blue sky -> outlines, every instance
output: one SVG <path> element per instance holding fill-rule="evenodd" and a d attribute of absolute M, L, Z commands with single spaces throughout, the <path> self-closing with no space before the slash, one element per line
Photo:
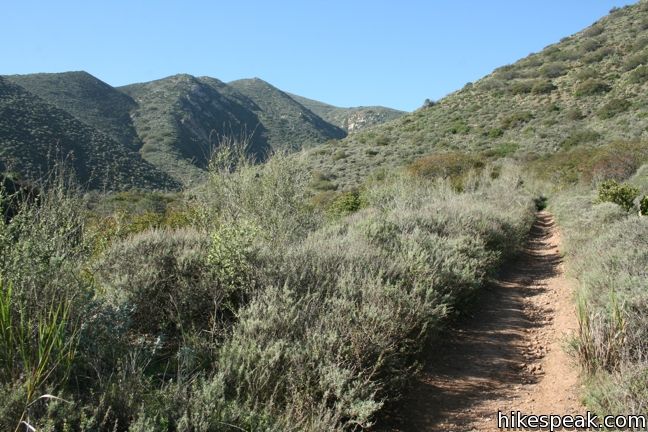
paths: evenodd
<path fill-rule="evenodd" d="M 250 77 L 259 77 L 284 90 L 340 106 L 381 105 L 407 110 L 418 108 L 425 98 L 437 99 L 488 73 L 494 68 L 512 62 L 585 27 L 607 13 L 611 7 L 634 3 L 627 0 L 490 0 L 365 1 L 359 0 L 244 1 L 153 0 L 57 1 L 3 0 L 0 30 L 0 74 L 85 70 L 114 86 L 151 80 L 182 72 L 215 77 L 225 81 Z"/>

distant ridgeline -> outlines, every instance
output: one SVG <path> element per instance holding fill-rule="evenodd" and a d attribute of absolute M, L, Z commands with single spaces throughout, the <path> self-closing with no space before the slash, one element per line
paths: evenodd
<path fill-rule="evenodd" d="M 550 168 L 559 164 L 567 170 L 578 170 L 567 166 L 578 164 L 591 153 L 602 154 L 602 148 L 619 141 L 645 142 L 648 138 L 648 2 L 643 2 L 614 10 L 591 26 L 513 64 L 501 67 L 475 83 L 467 83 L 463 88 L 435 103 L 431 102 L 416 111 L 370 129 L 352 134 L 342 141 L 331 141 L 309 151 L 309 164 L 324 189 L 349 189 L 359 185 L 367 177 L 381 172 L 382 168 L 416 163 L 417 167 L 457 162 L 457 155 L 468 154 L 483 160 L 512 157 L 528 162 L 551 158 Z M 434 166 L 428 166 L 428 171 L 435 171 Z M 436 157 L 420 160 L 431 154 Z"/>
<path fill-rule="evenodd" d="M 249 140 L 249 153 L 259 161 L 276 150 L 297 150 L 347 136 L 346 128 L 317 114 L 292 96 L 259 79 L 242 80 L 226 83 L 213 78 L 178 75 L 150 82 L 115 88 L 85 72 L 1 76 L 0 81 L 0 172 L 9 171 L 18 173 L 22 178 L 32 180 L 45 175 L 55 163 L 65 159 L 74 170 L 78 181 L 85 187 L 102 190 L 149 189 L 179 189 L 202 181 L 211 153 L 224 136 Z M 311 104 L 329 107 L 326 111 L 337 110 L 336 119 L 356 115 L 358 110 L 333 107 L 303 98 Z M 393 118 L 401 112 L 375 107 L 391 114 L 362 124 L 368 126 Z"/>

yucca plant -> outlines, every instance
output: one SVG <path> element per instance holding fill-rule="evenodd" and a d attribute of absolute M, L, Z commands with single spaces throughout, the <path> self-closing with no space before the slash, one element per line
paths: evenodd
<path fill-rule="evenodd" d="M 577 303 L 577 312 L 579 323 L 578 339 L 576 346 L 581 362 L 589 373 L 595 373 L 598 369 L 615 370 L 619 366 L 626 341 L 626 330 L 627 326 L 623 303 L 620 303 L 617 293 L 611 291 L 609 295 L 608 310 L 596 313 L 590 304 L 586 294 L 579 293 Z"/>
<path fill-rule="evenodd" d="M 577 297 L 577 312 L 579 327 L 578 332 L 574 346 L 576 352 L 580 359 L 582 365 L 591 373 L 596 369 L 596 361 L 595 357 L 593 335 L 592 337 L 590 318 L 590 311 L 587 301 L 582 294 Z"/>
<path fill-rule="evenodd" d="M 24 421 L 28 408 L 42 396 L 37 397 L 37 392 L 47 384 L 55 387 L 64 383 L 69 375 L 70 369 L 75 357 L 78 339 L 78 332 L 71 320 L 70 313 L 70 301 L 63 301 L 58 304 L 52 304 L 46 309 L 34 316 L 29 315 L 24 305 L 14 300 L 12 284 L 4 285 L 0 279 L 0 379 L 6 382 L 21 382 L 24 387 L 26 395 L 22 417 L 18 420 L 18 424 Z"/>

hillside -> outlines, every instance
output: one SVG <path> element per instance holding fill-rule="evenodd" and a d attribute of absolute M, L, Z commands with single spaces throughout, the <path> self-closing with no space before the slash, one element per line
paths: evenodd
<path fill-rule="evenodd" d="M 104 134 L 107 138 L 134 152 L 133 157 L 141 162 L 141 157 L 174 179 L 173 184 L 193 185 L 204 180 L 206 167 L 211 153 L 223 136 L 245 137 L 250 143 L 249 151 L 254 158 L 262 161 L 272 150 L 297 150 L 322 143 L 329 140 L 343 138 L 346 132 L 322 119 L 280 90 L 260 80 L 242 80 L 229 84 L 210 77 L 197 77 L 181 74 L 154 81 L 115 88 L 85 72 L 67 72 L 5 76 L 6 80 L 14 83 L 47 103 L 41 107 L 55 107 L 84 124 L 87 132 L 96 135 Z M 90 140 L 84 145 L 93 145 Z M 52 114 L 57 117 L 60 111 Z"/>
<path fill-rule="evenodd" d="M 323 120 L 296 102 L 280 90 L 261 80 L 241 80 L 226 84 L 219 80 L 209 77 L 196 77 L 182 74 L 146 83 L 124 86 L 119 89 L 134 99 L 137 104 L 132 116 L 136 131 L 144 144 L 141 151 L 144 158 L 187 185 L 202 180 L 202 169 L 206 167 L 211 151 L 216 146 L 220 135 L 248 136 L 251 144 L 250 151 L 260 161 L 272 150 L 296 150 L 332 139 L 345 137 L 345 132 Z"/>
<path fill-rule="evenodd" d="M 366 176 L 382 167 L 403 165 L 429 153 L 455 151 L 477 152 L 485 157 L 510 156 L 526 160 L 540 158 L 547 154 L 567 152 L 586 146 L 595 147 L 619 139 L 648 138 L 648 3 L 640 3 L 615 10 L 589 27 L 515 63 L 498 69 L 475 83 L 468 83 L 463 88 L 432 105 L 370 130 L 351 135 L 341 142 L 327 144 L 311 151 L 309 156 L 311 168 L 335 186 L 346 188 L 360 183 Z"/>
<path fill-rule="evenodd" d="M 115 141 L 108 136 L 83 123 L 68 113 L 48 103 L 0 76 L 0 171 L 11 171 L 19 173 L 24 178 L 33 180 L 39 178 L 48 172 L 56 162 L 64 159 L 70 162 L 80 183 L 94 189 L 120 190 L 134 188 L 176 188 L 180 185 L 150 164 L 142 160 L 137 153 Z"/>
<path fill-rule="evenodd" d="M 53 73 L 45 73 L 5 76 L 10 80 L 55 106 L 71 114 L 78 119 L 106 134 L 123 145 L 137 150 L 141 147 L 141 143 L 133 126 L 130 117 L 130 111 L 136 107 L 136 103 L 128 96 L 102 81 L 86 72 L 77 72 Z"/>
<path fill-rule="evenodd" d="M 239 102 L 219 92 L 216 87 L 189 75 L 182 74 L 146 83 L 128 85 L 119 89 L 132 98 L 138 105 L 132 113 L 133 124 L 143 144 L 141 154 L 148 161 L 157 166 L 184 184 L 191 184 L 201 180 L 212 149 L 217 145 L 218 135 L 224 133 L 238 135 L 245 133 L 251 134 L 251 152 L 261 157 L 269 150 L 264 135 L 265 131 L 257 116 Z"/>
<path fill-rule="evenodd" d="M 405 112 L 386 107 L 378 106 L 357 107 L 345 108 L 335 106 L 296 95 L 290 94 L 292 98 L 328 122 L 337 126 L 350 133 L 360 131 L 385 122 L 393 120 L 405 114 Z"/>
<path fill-rule="evenodd" d="M 347 135 L 343 130 L 326 121 L 298 102 L 286 93 L 258 78 L 238 80 L 228 83 L 229 86 L 247 97 L 255 104 L 255 111 L 268 132 L 268 142 L 273 149 L 300 149 L 309 144 L 320 143 L 330 139 L 340 139 Z"/>

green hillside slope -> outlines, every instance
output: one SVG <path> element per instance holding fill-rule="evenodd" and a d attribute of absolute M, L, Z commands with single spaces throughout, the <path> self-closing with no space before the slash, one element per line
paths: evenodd
<path fill-rule="evenodd" d="M 141 150 L 142 156 L 150 162 L 185 184 L 192 184 L 201 180 L 211 152 L 218 143 L 218 134 L 231 134 L 238 135 L 246 133 L 251 135 L 251 152 L 261 158 L 269 149 L 264 136 L 265 131 L 256 115 L 248 110 L 237 101 L 218 91 L 216 87 L 189 75 L 182 74 L 146 83 L 121 86 L 120 90 L 132 97 L 138 105 L 132 115 L 134 125 L 140 138 L 144 144 Z"/>
<path fill-rule="evenodd" d="M 133 188 L 177 188 L 179 184 L 150 164 L 142 160 L 137 153 L 115 141 L 108 136 L 83 123 L 68 113 L 48 103 L 19 86 L 0 77 L 0 171 L 12 171 L 17 172 L 27 179 L 36 179 L 47 173 L 57 161 L 64 159 L 70 163 L 81 183 L 91 188 L 118 190 Z"/>
<path fill-rule="evenodd" d="M 48 103 L 41 108 L 55 107 L 85 124 L 94 136 L 102 133 L 125 148 L 138 153 L 132 156 L 140 163 L 142 158 L 173 179 L 174 184 L 179 183 L 188 186 L 203 182 L 211 153 L 224 135 L 248 139 L 250 155 L 261 161 L 271 152 L 277 150 L 299 150 L 346 137 L 347 130 L 359 130 L 395 116 L 397 111 L 380 108 L 342 109 L 286 93 L 259 79 L 242 80 L 226 83 L 212 77 L 198 77 L 182 74 L 144 83 L 140 83 L 114 88 L 86 72 L 63 72 L 5 76 L 6 80 L 16 84 Z M 297 98 L 345 128 L 339 127 L 322 118 L 296 100 Z"/>
<path fill-rule="evenodd" d="M 350 133 L 360 131 L 388 121 L 393 120 L 405 114 L 405 112 L 381 106 L 373 106 L 344 108 L 335 106 L 296 95 L 290 94 L 291 97 L 320 117 Z"/>
<path fill-rule="evenodd" d="M 324 120 L 296 101 L 286 93 L 258 78 L 238 80 L 228 83 L 228 86 L 236 90 L 251 100 L 256 106 L 254 110 L 258 115 L 262 123 L 268 131 L 268 142 L 273 149 L 300 149 L 306 146 L 323 142 L 327 140 L 343 138 L 346 134 L 344 130 Z"/>
<path fill-rule="evenodd" d="M 368 131 L 355 134 L 338 143 L 330 143 L 312 151 L 309 156 L 311 168 L 341 187 L 350 187 L 381 167 L 401 165 L 433 152 L 465 151 L 479 152 L 485 157 L 509 156 L 530 159 L 585 146 L 598 146 L 617 139 L 648 138 L 648 3 L 640 3 L 616 10 L 586 29 L 513 64 L 502 67 L 475 83 L 467 83 L 465 87 L 434 104 Z"/>
<path fill-rule="evenodd" d="M 61 109 L 66 111 L 85 123 L 103 132 L 125 146 L 138 150 L 141 144 L 130 119 L 130 111 L 136 107 L 136 103 L 128 96 L 86 72 L 44 73 L 6 76 L 6 78 Z"/>

